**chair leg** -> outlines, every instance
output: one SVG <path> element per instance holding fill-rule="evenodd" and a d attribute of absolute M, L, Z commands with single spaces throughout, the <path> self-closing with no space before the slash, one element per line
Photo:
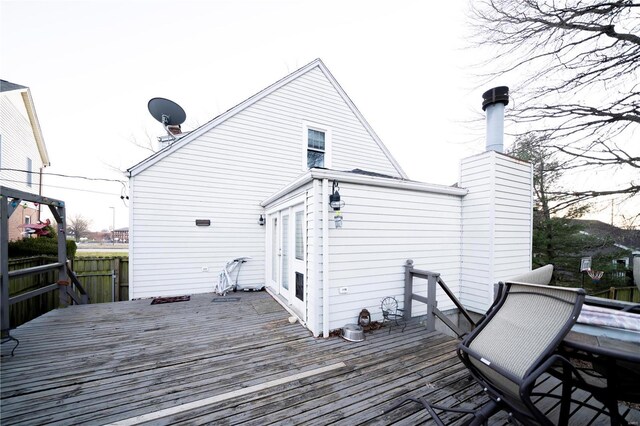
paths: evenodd
<path fill-rule="evenodd" d="M 413 398 L 407 398 L 394 406 L 384 411 L 384 414 L 388 414 L 406 403 L 410 401 L 422 404 L 429 414 L 434 422 L 438 426 L 446 426 L 435 410 L 445 411 L 467 414 L 472 414 L 474 417 L 464 424 L 474 426 L 487 425 L 489 418 L 499 411 L 499 404 L 492 400 L 477 410 L 445 407 L 430 403 L 422 397 L 417 399 Z"/>
<path fill-rule="evenodd" d="M 560 410 L 559 421 L 558 425 L 567 425 L 569 418 L 571 401 L 572 391 L 572 371 L 564 365 L 562 377 L 563 376 L 562 392 Z"/>

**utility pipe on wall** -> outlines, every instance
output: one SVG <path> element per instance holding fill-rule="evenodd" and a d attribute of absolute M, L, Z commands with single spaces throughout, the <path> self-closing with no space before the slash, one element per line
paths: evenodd
<path fill-rule="evenodd" d="M 329 181 L 325 178 L 322 182 L 322 194 L 321 198 L 322 220 L 323 249 L 322 274 L 323 292 L 322 296 L 323 310 L 323 338 L 329 338 L 329 214 L 327 206 L 329 198 Z"/>

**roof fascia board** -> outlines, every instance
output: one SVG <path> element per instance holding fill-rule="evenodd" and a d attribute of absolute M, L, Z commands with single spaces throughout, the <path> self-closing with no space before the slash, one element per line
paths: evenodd
<path fill-rule="evenodd" d="M 282 197 L 308 183 L 314 179 L 323 179 L 338 180 L 342 183 L 349 183 L 388 188 L 408 190 L 429 193 L 433 193 L 463 197 L 468 193 L 468 189 L 413 181 L 392 179 L 355 174 L 350 172 L 345 172 L 326 169 L 313 169 L 299 177 L 289 184 L 260 203 L 261 207 L 265 207 Z"/>
<path fill-rule="evenodd" d="M 29 118 L 33 133 L 41 159 L 43 166 L 50 166 L 50 161 L 39 122 L 29 87 L 25 90 L 21 90 L 21 95 Z"/>
<path fill-rule="evenodd" d="M 321 61 L 317 59 L 308 64 L 271 85 L 213 119 L 199 128 L 192 131 L 186 136 L 175 142 L 166 148 L 151 156 L 139 163 L 129 169 L 129 176 L 134 176 L 172 153 L 191 141 L 206 133 L 228 119 L 262 99 L 317 66 Z"/>
<path fill-rule="evenodd" d="M 361 123 L 383 152 L 403 179 L 408 179 L 407 175 L 378 136 L 358 109 L 328 69 L 320 59 L 318 59 L 320 69 L 325 75 L 352 111 L 356 117 Z"/>
<path fill-rule="evenodd" d="M 312 181 L 313 180 L 312 173 L 312 169 L 311 171 L 306 172 L 284 187 L 276 192 L 260 203 L 260 206 L 265 207 L 289 193 Z"/>

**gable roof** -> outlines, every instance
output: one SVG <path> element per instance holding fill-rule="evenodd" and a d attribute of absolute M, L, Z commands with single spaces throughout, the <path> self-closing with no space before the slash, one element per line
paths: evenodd
<path fill-rule="evenodd" d="M 206 133 L 220 124 L 292 81 L 314 69 L 319 68 L 372 138 L 384 153 L 401 177 L 407 179 L 406 174 L 348 96 L 321 60 L 318 58 L 276 82 L 196 129 L 185 135 L 172 144 L 155 153 L 128 169 L 130 178 L 143 171 L 188 143 Z"/>
<path fill-rule="evenodd" d="M 16 90 L 27 89 L 27 87 L 23 86 L 4 80 L 0 79 L 0 92 L 3 92 Z"/>
<path fill-rule="evenodd" d="M 31 126 L 36 143 L 41 159 L 43 165 L 49 166 L 50 162 L 43 136 L 39 121 L 36 113 L 35 106 L 29 87 L 24 86 L 3 80 L 0 80 L 0 92 L 19 91 L 23 100 L 25 107 Z"/>

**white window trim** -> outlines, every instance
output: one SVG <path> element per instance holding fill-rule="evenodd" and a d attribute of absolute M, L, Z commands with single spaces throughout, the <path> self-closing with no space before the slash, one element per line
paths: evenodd
<path fill-rule="evenodd" d="M 305 121 L 303 121 L 302 138 L 302 170 L 305 171 L 309 170 L 307 166 L 308 133 L 308 129 L 324 132 L 325 136 L 324 168 L 330 169 L 332 166 L 332 131 L 330 127 L 321 124 Z"/>

